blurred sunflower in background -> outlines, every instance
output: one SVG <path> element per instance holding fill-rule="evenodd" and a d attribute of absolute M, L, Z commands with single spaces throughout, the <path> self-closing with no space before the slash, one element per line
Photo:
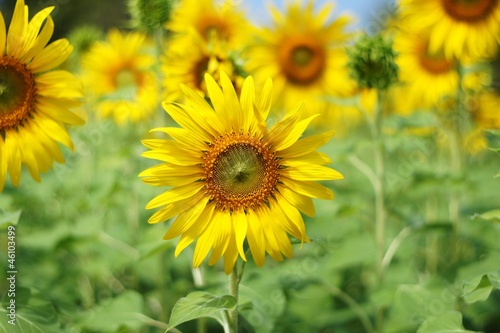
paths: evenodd
<path fill-rule="evenodd" d="M 238 91 L 240 90 L 243 79 L 241 72 L 237 63 L 238 55 L 227 48 L 225 43 L 221 40 L 217 38 L 213 38 L 211 43 L 207 43 L 198 35 L 194 35 L 190 38 L 174 38 L 170 41 L 168 49 L 162 62 L 163 83 L 165 94 L 165 99 L 170 102 L 182 100 L 185 96 L 179 84 L 184 84 L 202 96 L 206 96 L 207 92 L 207 88 L 205 84 L 204 75 L 209 73 L 218 82 L 220 82 L 219 72 L 223 71 L 228 75 Z"/>
<path fill-rule="evenodd" d="M 304 118 L 302 114 L 302 104 L 289 111 L 284 118 L 269 129 L 266 122 L 271 106 L 272 84 L 270 80 L 266 81 L 261 94 L 256 99 L 254 83 L 251 77 L 245 78 L 239 99 L 228 76 L 221 72 L 222 91 L 210 74 L 205 76 L 211 104 L 186 86 L 181 86 L 187 98 L 187 104 L 163 104 L 166 111 L 182 128 L 167 127 L 155 129 L 169 135 L 173 140 L 149 139 L 143 141 L 144 145 L 151 149 L 142 156 L 165 162 L 141 172 L 142 181 L 152 185 L 174 187 L 148 202 L 147 209 L 162 207 L 149 219 L 149 223 L 159 223 L 178 215 L 163 239 L 170 239 L 181 236 L 175 252 L 175 256 L 197 239 L 193 261 L 193 267 L 199 266 L 212 249 L 208 265 L 213 265 L 224 256 L 224 269 L 227 274 L 231 272 L 239 256 L 246 260 L 244 244 L 246 238 L 256 265 L 264 265 L 266 251 L 275 261 L 292 256 L 292 247 L 287 233 L 304 242 L 308 240 L 300 212 L 310 216 L 316 214 L 312 198 L 333 199 L 333 191 L 314 181 L 342 179 L 340 173 L 323 165 L 331 162 L 327 155 L 315 151 L 332 137 L 333 131 L 298 140 L 316 115 Z"/>
<path fill-rule="evenodd" d="M 412 108 L 424 108 L 429 109 L 434 107 L 438 102 L 444 98 L 456 95 L 459 83 L 459 74 L 457 70 L 458 61 L 446 57 L 442 51 L 432 52 L 429 47 L 429 34 L 422 31 L 418 32 L 413 32 L 403 26 L 394 36 L 394 48 L 397 54 L 396 62 L 399 68 L 399 79 L 406 88 L 408 93 L 404 101 L 405 104 L 410 104 Z"/>
<path fill-rule="evenodd" d="M 332 18 L 333 10 L 333 4 L 326 5 L 316 11 L 314 1 L 307 1 L 304 5 L 300 0 L 289 3 L 284 14 L 274 7 L 270 9 L 273 19 L 272 27 L 264 27 L 256 29 L 256 38 L 249 46 L 246 68 L 259 84 L 265 81 L 268 77 L 272 78 L 275 86 L 275 99 L 287 108 L 291 107 L 300 101 L 305 101 L 307 108 L 306 112 L 315 113 L 325 113 L 332 105 L 325 102 L 325 96 L 346 96 L 353 93 L 355 86 L 354 81 L 350 79 L 347 67 L 347 58 L 345 47 L 351 37 L 345 30 L 352 20 L 349 16 L 343 15 Z M 331 122 L 331 118 L 321 120 Z"/>
<path fill-rule="evenodd" d="M 400 0 L 400 8 L 404 21 L 416 30 L 429 30 L 429 49 L 431 53 L 443 51 L 446 58 L 454 57 L 459 58 L 466 57 L 479 58 L 492 57 L 497 51 L 500 38 L 500 2 L 496 0 Z"/>
<path fill-rule="evenodd" d="M 241 48 L 244 42 L 244 37 L 248 28 L 248 24 L 243 14 L 239 11 L 233 1 L 224 1 L 224 3 L 217 3 L 211 0 L 196 1 L 188 0 L 179 3 L 172 15 L 172 20 L 167 24 L 167 28 L 171 30 L 173 34 L 162 62 L 162 72 L 164 77 L 165 97 L 167 101 L 180 101 L 184 96 L 179 84 L 183 83 L 203 96 L 207 94 L 204 78 L 204 74 L 209 74 L 219 82 L 219 72 L 224 71 L 230 78 L 239 93 L 244 76 L 241 63 Z"/>
<path fill-rule="evenodd" d="M 3 190 L 8 172 L 13 185 L 18 186 L 21 175 L 21 166 L 25 164 L 34 180 L 40 181 L 40 172 L 45 172 L 53 167 L 53 160 L 63 164 L 64 160 L 58 142 L 74 150 L 73 143 L 64 125 L 79 125 L 83 123 L 82 119 L 73 113 L 69 109 L 80 105 L 83 94 L 81 83 L 71 73 L 61 70 L 53 70 L 70 56 L 72 48 L 67 39 L 59 39 L 47 45 L 54 30 L 54 24 L 50 16 L 54 7 L 44 8 L 28 22 L 28 9 L 23 0 L 17 0 L 11 22 L 7 33 L 3 16 L 0 12 L 0 182 L 0 190 Z"/>
<path fill-rule="evenodd" d="M 187 37 L 193 34 L 200 35 L 208 44 L 214 36 L 224 42 L 226 47 L 230 49 L 239 49 L 244 45 L 248 27 L 248 23 L 242 11 L 238 10 L 238 7 L 233 0 L 215 2 L 214 0 L 184 0 L 178 2 L 172 13 L 171 20 L 166 24 L 166 28 L 177 34 Z"/>
<path fill-rule="evenodd" d="M 111 117 L 119 124 L 130 122 L 136 123 L 150 117 L 157 109 L 160 98 L 159 85 L 153 68 L 155 57 L 148 53 L 149 43 L 146 34 L 139 32 L 122 32 L 115 29 L 109 31 L 106 41 L 98 41 L 92 45 L 82 59 L 82 76 L 87 90 L 95 100 L 95 107 L 98 113 L 105 117 Z"/>
<path fill-rule="evenodd" d="M 485 89 L 470 97 L 467 104 L 467 108 L 473 121 L 473 128 L 470 130 L 465 139 L 465 145 L 468 151 L 472 153 L 477 153 L 486 150 L 488 147 L 488 141 L 485 135 L 485 130 L 500 130 L 500 97 L 496 91 L 492 89 Z"/>

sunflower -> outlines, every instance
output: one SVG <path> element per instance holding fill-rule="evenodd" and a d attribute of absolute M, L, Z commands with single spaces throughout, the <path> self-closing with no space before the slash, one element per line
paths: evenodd
<path fill-rule="evenodd" d="M 288 5 L 284 14 L 274 7 L 270 8 L 273 18 L 273 26 L 256 29 L 255 40 L 250 46 L 247 55 L 247 71 L 254 76 L 256 81 L 259 85 L 269 77 L 273 79 L 275 86 L 275 97 L 281 100 L 285 107 L 290 107 L 300 101 L 304 101 L 310 111 L 325 113 L 329 105 L 324 101 L 325 96 L 346 96 L 352 94 L 355 88 L 355 82 L 350 79 L 347 64 L 347 57 L 344 46 L 351 36 L 344 31 L 351 20 L 350 16 L 342 15 L 332 19 L 333 7 L 328 4 L 317 12 L 314 9 L 314 1 L 308 1 L 305 6 L 298 0 Z"/>
<path fill-rule="evenodd" d="M 430 29 L 430 38 L 429 42 L 430 52 L 435 53 L 442 49 L 447 58 L 455 57 L 459 58 L 465 57 L 490 57 L 496 53 L 500 39 L 500 1 L 494 0 L 400 0 L 400 6 L 404 20 L 412 25 L 413 29 Z"/>
<path fill-rule="evenodd" d="M 157 79 L 152 69 L 155 59 L 152 55 L 148 54 L 148 41 L 145 34 L 138 32 L 123 33 L 113 28 L 108 34 L 107 40 L 94 43 L 83 57 L 82 61 L 84 82 L 89 92 L 93 94 L 97 100 L 96 109 L 105 117 L 112 117 L 120 124 L 128 122 L 138 122 L 151 116 L 156 110 L 160 99 Z"/>
<path fill-rule="evenodd" d="M 222 70 L 228 75 L 238 91 L 240 90 L 243 79 L 239 74 L 240 70 L 236 63 L 237 54 L 228 49 L 225 43 L 215 36 L 208 43 L 196 35 L 189 38 L 173 38 L 166 53 L 162 63 L 162 71 L 164 78 L 163 83 L 166 94 L 165 100 L 169 102 L 179 101 L 185 96 L 180 87 L 181 83 L 186 85 L 204 97 L 207 93 L 207 88 L 205 85 L 204 76 L 207 72 L 219 82 L 219 74 Z"/>
<path fill-rule="evenodd" d="M 7 171 L 14 186 L 18 186 L 21 175 L 21 166 L 25 164 L 34 180 L 40 181 L 40 172 L 45 172 L 53 167 L 53 160 L 63 164 L 64 160 L 58 142 L 74 150 L 72 141 L 65 127 L 66 124 L 74 125 L 82 124 L 83 120 L 68 109 L 79 105 L 83 94 L 81 83 L 69 72 L 61 70 L 52 70 L 66 60 L 72 52 L 72 47 L 66 39 L 59 39 L 47 45 L 55 28 L 50 14 L 54 7 L 44 8 L 28 22 L 28 9 L 23 0 L 17 0 L 11 22 L 7 33 L 3 16 L 0 11 L 0 181 L 0 190 L 3 190 Z"/>
<path fill-rule="evenodd" d="M 459 75 L 457 71 L 457 61 L 446 58 L 442 52 L 432 52 L 429 48 L 429 35 L 422 32 L 412 33 L 405 29 L 398 32 L 394 38 L 394 48 L 398 55 L 396 61 L 399 67 L 399 78 L 406 86 L 409 93 L 405 99 L 405 102 L 415 107 L 423 107 L 427 108 L 432 107 L 443 98 L 449 96 L 455 96 L 459 83 Z"/>
<path fill-rule="evenodd" d="M 222 3 L 220 1 L 217 3 L 212 0 L 185 0 L 178 3 L 178 6 L 174 8 L 170 22 L 165 26 L 176 33 L 183 35 L 199 34 L 207 43 L 213 35 L 227 43 L 228 48 L 236 49 L 242 46 L 245 42 L 245 38 L 248 28 L 248 24 L 246 19 L 242 12 L 238 10 L 236 3 L 232 0 L 227 0 Z"/>
<path fill-rule="evenodd" d="M 314 151 L 331 138 L 332 131 L 298 140 L 315 116 L 302 118 L 301 105 L 293 109 L 280 121 L 268 130 L 266 120 L 271 106 L 272 84 L 270 80 L 266 82 L 259 97 L 255 97 L 253 80 L 251 76 L 245 79 L 239 100 L 229 78 L 222 71 L 221 76 L 222 90 L 210 75 L 205 76 L 211 104 L 187 87 L 181 86 L 187 98 L 187 104 L 164 104 L 165 110 L 182 128 L 172 127 L 154 129 L 169 135 L 173 140 L 155 139 L 143 140 L 144 145 L 151 149 L 142 156 L 165 162 L 142 172 L 143 181 L 152 185 L 174 187 L 148 202 L 147 209 L 162 207 L 148 220 L 151 224 L 177 217 L 163 239 L 170 239 L 181 236 L 175 252 L 175 256 L 197 239 L 193 261 L 193 267 L 199 266 L 212 249 L 208 265 L 214 264 L 224 256 L 224 270 L 229 275 L 239 256 L 246 260 L 244 245 L 246 239 L 257 266 L 264 265 L 266 251 L 273 258 L 277 260 L 292 256 L 292 247 L 287 233 L 304 242 L 309 242 L 300 212 L 312 217 L 316 212 L 311 198 L 333 199 L 333 191 L 314 181 L 342 179 L 342 174 L 325 166 L 331 161 L 325 154 Z"/>

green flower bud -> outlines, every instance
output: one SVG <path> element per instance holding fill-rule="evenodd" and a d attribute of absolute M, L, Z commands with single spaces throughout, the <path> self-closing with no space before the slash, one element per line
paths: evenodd
<path fill-rule="evenodd" d="M 397 81 L 398 67 L 395 61 L 395 55 L 392 46 L 392 41 L 386 40 L 382 35 L 378 34 L 373 36 L 367 35 L 363 35 L 357 40 L 352 48 L 348 50 L 349 60 L 348 64 L 351 76 L 357 81 L 360 88 L 368 88 L 387 89 L 393 83 Z"/>
<path fill-rule="evenodd" d="M 79 56 L 87 51 L 90 47 L 95 41 L 102 40 L 104 36 L 103 31 L 99 27 L 90 25 L 84 25 L 76 28 L 68 34 L 68 39 L 74 48 L 73 54 Z"/>
<path fill-rule="evenodd" d="M 129 4 L 129 8 L 132 19 L 132 26 L 138 28 L 151 32 L 163 27 L 164 24 L 169 20 L 174 0 L 130 0 Z"/>
<path fill-rule="evenodd" d="M 79 66 L 79 62 L 83 54 L 87 52 L 94 43 L 94 42 L 104 39 L 104 33 L 99 27 L 90 25 L 84 25 L 76 28 L 69 33 L 67 37 L 70 43 L 73 47 L 73 51 L 68 61 L 63 64 L 63 68 L 74 71 L 78 71 L 77 70 Z"/>

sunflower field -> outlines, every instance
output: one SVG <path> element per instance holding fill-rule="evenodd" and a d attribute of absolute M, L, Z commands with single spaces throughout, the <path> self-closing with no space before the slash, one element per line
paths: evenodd
<path fill-rule="evenodd" d="M 500 333 L 500 0 L 408 0 L 350 1 L 310 0 L 254 1 L 250 0 L 7 0 L 0 3 L 0 332 L 45 333 L 305 333 Z"/>

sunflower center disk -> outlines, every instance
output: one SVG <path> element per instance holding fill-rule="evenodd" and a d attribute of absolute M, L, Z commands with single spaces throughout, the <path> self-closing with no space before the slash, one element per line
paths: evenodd
<path fill-rule="evenodd" d="M 319 78 L 325 69 L 326 61 L 325 53 L 323 47 L 315 41 L 304 37 L 302 37 L 295 40 L 293 39 L 284 42 L 279 52 L 279 58 L 283 73 L 293 83 L 300 85 L 307 85 Z"/>
<path fill-rule="evenodd" d="M 425 48 L 420 56 L 419 60 L 423 68 L 424 68 L 429 72 L 433 74 L 443 74 L 448 72 L 454 68 L 454 62 L 445 58 L 443 54 L 429 54 Z"/>
<path fill-rule="evenodd" d="M 136 86 L 137 82 L 135 73 L 132 71 L 128 69 L 121 69 L 117 74 L 115 78 L 117 88 L 119 89 L 124 88 L 128 88 Z"/>
<path fill-rule="evenodd" d="M 481 21 L 488 17 L 494 10 L 497 4 L 498 0 L 442 0 L 442 4 L 444 9 L 448 15 L 456 20 L 471 23 Z"/>
<path fill-rule="evenodd" d="M 264 203 L 273 192 L 279 177 L 279 166 L 272 152 L 255 139 L 240 135 L 239 140 L 234 137 L 227 137 L 221 139 L 213 145 L 211 150 L 206 153 L 204 169 L 206 174 L 207 192 L 220 208 L 231 210 L 242 208 L 247 209 Z"/>
<path fill-rule="evenodd" d="M 0 58 L 0 130 L 4 130 L 22 124 L 24 120 L 28 117 L 34 106 L 36 92 L 36 88 L 33 74 L 26 66 L 15 59 L 5 56 Z"/>
<path fill-rule="evenodd" d="M 248 144 L 236 144 L 226 148 L 228 149 L 219 155 L 215 162 L 214 169 L 214 182 L 220 185 L 221 189 L 231 196 L 242 197 L 250 195 L 259 190 L 264 179 L 265 173 L 265 166 L 262 154 L 259 154 L 254 147 Z"/>

